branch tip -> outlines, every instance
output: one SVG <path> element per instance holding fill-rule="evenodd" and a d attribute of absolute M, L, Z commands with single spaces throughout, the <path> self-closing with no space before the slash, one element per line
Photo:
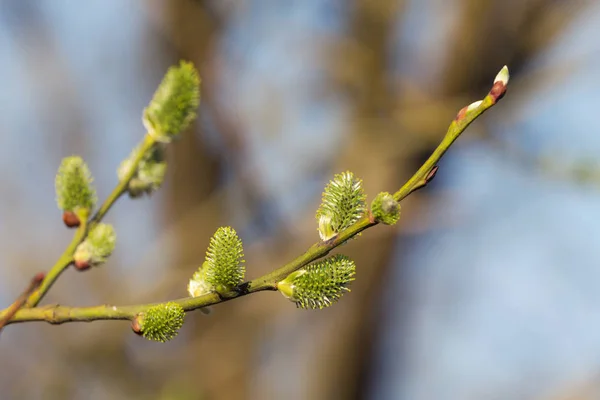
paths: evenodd
<path fill-rule="evenodd" d="M 494 82 L 494 84 L 500 82 L 505 86 L 509 83 L 510 75 L 508 67 L 505 65 L 499 72 L 496 76 Z"/>
<path fill-rule="evenodd" d="M 505 94 L 507 89 L 507 85 L 510 77 L 508 68 L 505 65 L 498 74 L 495 79 L 494 84 L 489 94 L 492 98 L 493 102 L 495 103 L 502 98 Z"/>

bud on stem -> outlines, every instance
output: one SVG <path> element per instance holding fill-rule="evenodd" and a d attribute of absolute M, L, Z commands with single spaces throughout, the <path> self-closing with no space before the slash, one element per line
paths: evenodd
<path fill-rule="evenodd" d="M 347 257 L 342 255 L 335 255 L 307 266 L 292 273 L 286 278 L 277 284 L 278 290 L 287 298 L 296 304 L 298 308 L 311 309 L 320 309 L 331 306 L 334 303 L 346 292 L 350 291 L 348 284 L 354 280 L 355 269 L 355 265 L 353 261 Z"/>
<path fill-rule="evenodd" d="M 165 342 L 174 338 L 178 333 L 184 322 L 185 312 L 183 308 L 178 304 L 173 302 L 161 304 L 149 308 L 146 312 L 138 314 L 132 321 L 132 329 L 135 333 L 143 335 L 146 339 L 161 342 Z"/>

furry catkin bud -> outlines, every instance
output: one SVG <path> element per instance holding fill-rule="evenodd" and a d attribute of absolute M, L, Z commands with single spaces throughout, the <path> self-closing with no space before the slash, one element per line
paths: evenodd
<path fill-rule="evenodd" d="M 113 227 L 109 224 L 99 223 L 91 228 L 86 238 L 77 248 L 73 257 L 75 265 L 78 269 L 86 269 L 92 266 L 97 266 L 105 262 L 112 253 L 115 247 L 116 241 L 116 235 Z"/>
<path fill-rule="evenodd" d="M 165 152 L 165 145 L 161 143 L 157 143 L 148 150 L 139 163 L 135 173 L 129 182 L 127 189 L 130 197 L 135 198 L 142 196 L 144 194 L 150 194 L 159 189 L 164 180 L 167 166 Z M 129 157 L 122 162 L 117 172 L 119 180 L 123 180 L 127 174 L 141 146 L 137 146 L 132 152 Z"/>
<path fill-rule="evenodd" d="M 211 239 L 206 254 L 206 259 L 201 267 L 193 276 L 188 285 L 188 291 L 192 297 L 201 295 L 213 290 L 221 294 L 228 292 L 243 282 L 245 274 L 244 255 L 242 242 L 233 228 L 229 227 L 220 227 L 215 233 Z"/>
<path fill-rule="evenodd" d="M 346 172 L 335 175 L 333 180 L 327 185 L 323 193 L 321 205 L 317 211 L 316 216 L 319 225 L 318 230 L 321 239 L 325 241 L 334 237 L 341 231 L 347 228 L 357 221 L 364 212 L 366 196 L 362 187 L 362 181 L 354 176 L 353 172 Z"/>
<path fill-rule="evenodd" d="M 353 261 L 347 257 L 342 255 L 336 255 L 326 259 L 316 262 L 291 274 L 277 285 L 279 291 L 287 298 L 296 304 L 298 308 L 311 309 L 320 309 L 331 306 L 335 302 L 340 299 L 345 292 L 350 291 L 348 284 L 354 280 L 355 270 L 355 265 Z"/>
<path fill-rule="evenodd" d="M 142 334 L 146 339 L 161 342 L 165 342 L 174 338 L 178 333 L 184 322 L 185 311 L 178 303 L 170 302 L 165 304 L 161 304 L 151 307 L 145 312 L 136 317 L 132 324 L 134 331 Z"/>
<path fill-rule="evenodd" d="M 148 107 L 144 110 L 143 121 L 150 135 L 160 142 L 169 142 L 189 126 L 196 116 L 196 110 L 199 104 L 200 94 L 200 79 L 198 73 L 192 63 L 181 61 L 179 66 L 172 66 L 167 72 Z"/>
<path fill-rule="evenodd" d="M 63 159 L 59 167 L 55 180 L 56 197 L 58 208 L 69 214 L 69 218 L 64 217 L 67 221 L 73 217 L 71 213 L 78 214 L 78 210 L 84 210 L 87 215 L 95 206 L 97 199 L 94 187 L 92 186 L 93 178 L 88 167 L 80 156 L 71 156 Z M 73 221 L 69 224 L 73 226 L 78 225 L 79 221 Z"/>
<path fill-rule="evenodd" d="M 401 206 L 393 197 L 389 192 L 381 192 L 376 196 L 371 205 L 371 211 L 375 220 L 375 221 L 383 223 L 387 225 L 394 225 L 399 220 L 401 211 Z"/>

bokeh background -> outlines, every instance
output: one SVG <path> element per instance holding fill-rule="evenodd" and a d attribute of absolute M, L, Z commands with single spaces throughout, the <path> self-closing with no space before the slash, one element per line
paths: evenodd
<path fill-rule="evenodd" d="M 349 169 L 362 178 L 371 199 L 378 191 L 397 189 L 431 152 L 460 108 L 483 97 L 503 64 L 513 73 L 506 98 L 471 126 L 442 162 L 434 184 L 405 200 L 399 227 L 375 227 L 339 250 L 354 258 L 359 269 L 353 291 L 332 308 L 317 312 L 298 310 L 278 293 L 261 293 L 214 307 L 210 316 L 192 312 L 177 339 L 161 345 L 133 335 L 125 321 L 51 325 L 40 323 L 10 325 L 0 336 L 0 399 L 234 399 L 579 400 L 600 398 L 600 226 L 600 137 L 598 127 L 600 96 L 600 2 L 575 0 L 360 0 L 314 1 L 152 0 L 0 1 L 0 304 L 8 306 L 35 272 L 49 269 L 71 238 L 54 203 L 54 175 L 62 157 L 79 153 L 90 164 L 101 199 L 115 186 L 117 166 L 144 134 L 140 116 L 166 69 L 180 59 L 193 60 L 204 78 L 199 121 L 169 150 L 169 176 L 161 192 L 141 200 L 122 199 L 107 216 L 118 232 L 117 251 L 106 266 L 82 274 L 68 269 L 44 301 L 69 305 L 133 304 L 183 297 L 189 277 L 202 261 L 209 238 L 219 225 L 234 225 L 245 242 L 249 279 L 290 261 L 318 239 L 314 215 L 323 187 L 333 174 Z"/>

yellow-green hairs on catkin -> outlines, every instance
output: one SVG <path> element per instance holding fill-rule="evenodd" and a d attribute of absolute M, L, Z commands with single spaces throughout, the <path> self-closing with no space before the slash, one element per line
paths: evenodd
<path fill-rule="evenodd" d="M 221 294 L 228 292 L 243 282 L 245 274 L 244 255 L 242 242 L 233 228 L 229 227 L 220 227 L 215 233 L 211 239 L 207 251 L 205 261 L 198 271 L 194 274 L 188 285 L 188 291 L 192 297 L 201 295 L 213 290 Z"/>
<path fill-rule="evenodd" d="M 143 121 L 150 135 L 160 142 L 169 142 L 189 126 L 196 116 L 196 111 L 199 105 L 200 97 L 200 79 L 197 71 L 191 62 L 180 61 L 179 66 L 170 67 L 155 93 L 149 105 L 145 109 L 143 115 Z"/>
<path fill-rule="evenodd" d="M 145 194 L 150 194 L 159 189 L 163 182 L 165 177 L 167 166 L 165 151 L 165 144 L 159 143 L 155 143 L 144 155 L 139 163 L 136 171 L 129 183 L 127 188 L 130 198 L 136 198 Z M 122 162 L 118 169 L 117 173 L 119 180 L 123 180 L 128 173 L 135 158 L 140 150 L 139 144 L 132 152 L 129 157 Z"/>
<path fill-rule="evenodd" d="M 99 223 L 92 227 L 84 241 L 78 245 L 73 256 L 75 266 L 79 269 L 86 269 L 92 266 L 97 266 L 104 263 L 114 250 L 116 243 L 116 234 L 111 224 Z"/>
<path fill-rule="evenodd" d="M 59 209 L 66 211 L 75 211 L 79 209 L 86 209 L 88 212 L 94 208 L 97 200 L 96 192 L 92 184 L 93 178 L 88 167 L 81 157 L 77 156 L 71 156 L 63 159 L 59 167 L 55 180 L 56 198 Z"/>
<path fill-rule="evenodd" d="M 350 291 L 348 284 L 354 280 L 355 270 L 355 263 L 350 259 L 343 255 L 336 255 L 314 263 L 291 274 L 277 285 L 279 291 L 286 297 L 297 305 L 297 307 L 307 309 L 321 309 L 330 306 L 341 298 L 344 293 Z"/>
<path fill-rule="evenodd" d="M 150 307 L 146 312 L 137 317 L 140 331 L 145 339 L 161 342 L 165 342 L 174 338 L 178 333 L 184 322 L 185 312 L 181 305 L 173 302 L 170 302 Z"/>
<path fill-rule="evenodd" d="M 357 221 L 364 212 L 366 196 L 362 187 L 362 181 L 354 176 L 352 172 L 348 171 L 340 174 L 336 174 L 326 187 L 322 195 L 322 202 L 316 214 L 316 218 L 318 222 L 318 231 L 321 239 L 325 241 L 334 237 L 341 231 L 347 228 Z"/>
<path fill-rule="evenodd" d="M 393 197 L 389 192 L 380 192 L 371 203 L 371 212 L 375 220 L 376 221 L 388 225 L 393 225 L 397 223 L 400 218 L 401 210 L 401 206 Z"/>

